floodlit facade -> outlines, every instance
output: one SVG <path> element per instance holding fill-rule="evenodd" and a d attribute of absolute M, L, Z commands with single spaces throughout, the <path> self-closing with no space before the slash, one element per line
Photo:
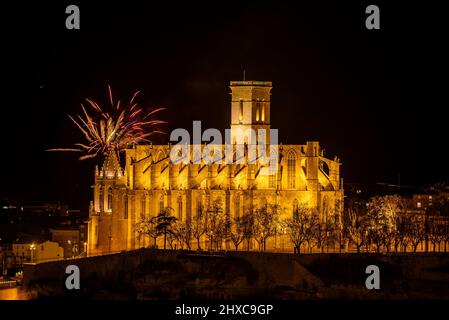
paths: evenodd
<path fill-rule="evenodd" d="M 59 260 L 64 258 L 64 249 L 56 242 L 47 241 L 37 244 L 32 243 L 30 244 L 25 244 L 13 243 L 12 248 L 13 254 L 16 260 L 16 263 L 21 264 L 30 262 L 35 263 L 48 261 Z"/>
<path fill-rule="evenodd" d="M 115 152 L 109 152 L 101 169 L 95 170 L 94 198 L 91 205 L 88 229 L 88 254 L 100 254 L 135 249 L 149 245 L 151 240 L 140 237 L 136 231 L 136 222 L 142 217 L 156 216 L 163 208 L 170 207 L 175 217 L 182 221 L 190 219 L 196 215 L 199 210 L 209 207 L 213 201 L 220 199 L 225 213 L 230 217 L 240 216 L 266 204 L 278 204 L 281 211 L 281 217 L 291 217 L 296 207 L 303 205 L 316 209 L 323 220 L 328 212 L 343 204 L 343 186 L 340 176 L 340 160 L 336 157 L 332 160 L 325 157 L 318 141 L 309 141 L 301 145 L 278 144 L 278 160 L 269 174 L 261 174 L 263 165 L 259 163 L 251 163 L 248 158 L 247 145 L 253 143 L 250 138 L 240 139 L 239 134 L 248 129 L 266 129 L 266 142 L 270 143 L 270 118 L 271 110 L 270 99 L 272 86 L 272 82 L 250 81 L 232 81 L 230 85 L 231 93 L 231 144 L 244 144 L 243 161 L 236 163 L 208 164 L 202 160 L 195 164 L 194 146 L 190 146 L 191 160 L 178 163 L 171 162 L 170 153 L 175 145 L 138 145 L 126 151 L 125 168 L 121 167 Z M 267 250 L 278 250 L 292 248 L 286 236 L 281 233 L 267 242 Z M 232 248 L 230 244 L 223 240 L 222 248 Z M 203 151 L 206 145 L 196 145 Z M 192 248 L 196 248 L 196 243 L 192 240 Z"/>

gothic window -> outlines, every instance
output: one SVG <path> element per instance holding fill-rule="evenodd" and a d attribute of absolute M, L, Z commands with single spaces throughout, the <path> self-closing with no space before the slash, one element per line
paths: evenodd
<path fill-rule="evenodd" d="M 287 164 L 288 168 L 287 172 L 288 188 L 292 189 L 295 188 L 296 166 L 296 156 L 294 151 L 290 151 L 287 157 Z"/>
<path fill-rule="evenodd" d="M 239 217 L 240 215 L 240 195 L 236 194 L 235 197 L 235 209 L 234 207 L 235 212 L 234 213 L 235 217 Z"/>
<path fill-rule="evenodd" d="M 142 195 L 141 202 L 141 216 L 142 218 L 145 217 L 146 209 L 146 199 L 145 195 Z"/>
<path fill-rule="evenodd" d="M 112 205 L 113 193 L 112 188 L 109 188 L 108 191 L 107 206 L 108 210 L 112 210 Z"/>
<path fill-rule="evenodd" d="M 128 219 L 128 197 L 126 194 L 124 197 L 124 219 Z"/>
<path fill-rule="evenodd" d="M 182 198 L 180 195 L 178 198 L 178 220 L 181 221 L 182 221 L 182 217 L 183 213 L 182 210 L 183 212 Z"/>

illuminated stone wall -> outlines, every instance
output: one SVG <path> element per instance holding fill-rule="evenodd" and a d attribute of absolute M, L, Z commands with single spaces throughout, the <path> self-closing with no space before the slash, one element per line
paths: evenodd
<path fill-rule="evenodd" d="M 279 145 L 279 161 L 273 178 L 260 174 L 261 164 L 248 164 L 248 153 L 242 164 L 210 164 L 202 163 L 174 164 L 170 159 L 171 145 L 138 145 L 126 151 L 125 168 L 121 168 L 116 155 L 113 151 L 109 153 L 101 170 L 96 169 L 95 176 L 94 197 L 90 212 L 88 248 L 91 255 L 133 249 L 150 245 L 150 239 L 139 239 L 134 226 L 141 216 L 149 217 L 158 215 L 162 206 L 172 208 L 174 216 L 184 221 L 195 215 L 200 205 L 207 209 L 211 203 L 220 197 L 225 212 L 231 217 L 246 214 L 252 208 L 257 208 L 265 204 L 279 204 L 281 211 L 281 218 L 292 217 L 295 203 L 316 209 L 321 216 L 343 201 L 343 191 L 340 175 L 340 163 L 338 159 L 331 160 L 325 157 L 318 142 L 310 141 L 303 145 Z M 271 82 L 243 82 L 231 82 L 232 96 L 232 120 L 231 127 L 248 126 L 269 128 Z M 268 241 L 267 250 L 286 250 L 292 246 L 286 236 L 280 235 Z M 239 118 L 240 101 L 243 101 L 243 117 Z M 190 146 L 191 159 L 194 159 L 194 147 Z M 231 245 L 223 243 L 223 249 Z M 201 151 L 206 146 L 201 144 Z M 221 148 L 224 155 L 225 146 Z"/>

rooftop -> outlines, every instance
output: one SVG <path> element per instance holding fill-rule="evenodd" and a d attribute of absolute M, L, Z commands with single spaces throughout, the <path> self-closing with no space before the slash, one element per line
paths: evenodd
<path fill-rule="evenodd" d="M 230 86 L 259 86 L 268 87 L 272 87 L 272 82 L 270 81 L 231 81 L 230 84 Z"/>

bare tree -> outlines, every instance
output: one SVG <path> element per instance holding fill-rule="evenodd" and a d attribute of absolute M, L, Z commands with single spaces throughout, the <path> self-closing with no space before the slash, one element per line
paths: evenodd
<path fill-rule="evenodd" d="M 228 221 L 227 217 L 222 208 L 223 207 L 221 198 L 217 198 L 211 205 L 207 212 L 206 223 L 206 235 L 209 240 L 209 249 L 212 250 L 214 249 L 218 250 L 222 242 L 226 237 L 228 233 L 228 226 L 227 221 Z"/>
<path fill-rule="evenodd" d="M 385 196 L 378 196 L 372 197 L 368 203 L 368 216 L 370 220 L 368 231 L 368 235 L 371 241 L 376 247 L 376 251 L 380 252 L 383 245 L 388 253 L 396 235 L 396 224 L 398 215 L 403 211 L 404 205 L 403 201 L 398 195 L 387 195 Z"/>
<path fill-rule="evenodd" d="M 264 251 L 266 250 L 266 243 L 267 239 L 275 234 L 279 221 L 280 206 L 276 204 L 267 204 L 254 211 L 253 235 L 255 240 L 257 241 L 261 250 Z"/>
<path fill-rule="evenodd" d="M 174 237 L 174 232 L 172 227 L 175 222 L 176 222 L 177 218 L 173 216 L 172 215 L 173 208 L 167 207 L 163 208 L 156 218 L 157 224 L 156 228 L 164 237 L 164 249 L 166 249 L 167 237 L 167 235 L 169 235 L 172 240 Z"/>
<path fill-rule="evenodd" d="M 426 219 L 421 216 L 413 215 L 415 216 L 411 216 L 411 221 L 409 229 L 409 237 L 413 248 L 413 252 L 416 252 L 419 244 L 420 243 L 425 239 L 426 233 L 425 224 L 425 220 Z"/>
<path fill-rule="evenodd" d="M 231 240 L 235 246 L 235 250 L 237 251 L 239 246 L 243 241 L 245 237 L 245 221 L 244 217 L 242 217 L 236 216 L 238 217 L 234 217 L 230 225 L 230 229 L 229 231 Z"/>
<path fill-rule="evenodd" d="M 284 222 L 289 237 L 294 246 L 294 252 L 299 254 L 301 251 L 301 246 L 310 238 L 312 230 L 312 226 L 315 225 L 315 218 L 312 214 L 310 209 L 300 204 L 296 209 L 294 213 L 294 217 L 292 218 L 285 219 Z"/>
<path fill-rule="evenodd" d="M 436 246 L 438 245 L 439 252 L 441 248 L 440 249 L 441 242 L 444 241 L 445 237 L 445 225 L 443 224 L 439 221 L 435 219 L 434 219 L 430 222 L 429 227 L 429 232 L 428 236 L 433 246 L 433 252 L 436 252 Z"/>
<path fill-rule="evenodd" d="M 145 236 L 151 238 L 153 241 L 153 247 L 156 248 L 157 246 L 156 242 L 161 233 L 157 227 L 157 218 L 155 217 L 142 217 L 135 225 L 137 233 L 141 236 Z"/>
<path fill-rule="evenodd" d="M 444 233 L 444 252 L 447 252 L 447 245 L 449 242 L 449 225 L 448 221 L 445 222 Z"/>
<path fill-rule="evenodd" d="M 394 251 L 397 253 L 400 246 L 401 246 L 401 251 L 406 251 L 406 246 L 408 245 L 409 241 L 408 234 L 408 230 L 410 223 L 410 217 L 408 214 L 404 213 L 400 215 L 398 215 L 396 223 L 396 233 L 393 242 L 394 247 Z"/>
<path fill-rule="evenodd" d="M 363 210 L 363 207 L 357 206 L 353 206 L 348 208 L 347 213 L 347 218 L 346 229 L 349 241 L 356 246 L 357 253 L 360 253 L 361 248 L 368 242 L 368 227 L 369 223 L 368 221 L 368 217 L 365 210 Z"/>
<path fill-rule="evenodd" d="M 247 245 L 247 250 L 250 250 L 250 244 L 252 237 L 253 239 L 254 230 L 253 226 L 254 222 L 254 218 L 253 211 L 251 210 L 245 214 L 241 217 L 241 221 L 243 232 L 243 238 Z"/>
<path fill-rule="evenodd" d="M 322 224 L 323 229 L 324 233 L 324 242 L 323 242 L 326 248 L 326 251 L 329 252 L 329 247 L 334 247 L 336 243 L 337 243 L 339 239 L 338 236 L 339 228 L 338 215 L 333 212 L 332 213 L 328 213 L 328 214 Z"/>
<path fill-rule="evenodd" d="M 206 230 L 206 217 L 205 212 L 202 206 L 198 208 L 197 213 L 190 221 L 192 234 L 193 238 L 197 241 L 197 250 L 202 250 L 200 245 L 201 237 L 205 234 Z"/>
<path fill-rule="evenodd" d="M 188 220 L 184 222 L 180 221 L 178 221 L 173 227 L 174 231 L 177 236 L 178 241 L 181 243 L 181 246 L 186 245 L 187 249 L 191 251 L 191 243 L 193 236 L 192 226 L 191 222 Z"/>
<path fill-rule="evenodd" d="M 336 242 L 338 245 L 338 249 L 340 253 L 341 253 L 344 242 L 344 234 L 343 213 L 343 202 L 339 200 L 335 201 L 335 206 L 332 210 L 331 216 L 333 216 L 334 220 L 334 228 L 335 226 L 334 234 Z"/>
<path fill-rule="evenodd" d="M 319 217 L 317 213 L 313 208 L 310 213 L 311 213 L 307 226 L 306 239 L 304 240 L 308 243 L 307 244 L 310 254 L 313 250 L 313 249 L 318 243 L 315 238 L 316 238 L 316 234 L 320 231 L 317 230 L 320 228 L 320 224 Z"/>

